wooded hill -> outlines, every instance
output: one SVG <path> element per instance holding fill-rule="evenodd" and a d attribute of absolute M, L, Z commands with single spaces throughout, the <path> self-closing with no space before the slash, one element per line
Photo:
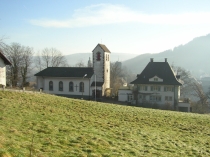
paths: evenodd
<path fill-rule="evenodd" d="M 150 60 L 150 58 L 154 58 L 154 61 L 160 62 L 164 62 L 164 58 L 168 58 L 167 59 L 170 64 L 174 64 L 175 66 L 179 66 L 185 68 L 185 69 L 190 71 L 194 76 L 198 77 L 205 74 L 210 74 L 209 62 L 210 54 L 210 34 L 207 34 L 209 35 L 198 37 L 196 38 L 184 45 L 179 45 L 181 46 L 176 47 L 172 50 L 166 50 L 166 51 L 154 54 L 148 54 L 150 53 L 140 55 L 133 58 L 125 61 L 123 62 L 123 66 L 126 66 L 133 71 L 133 73 L 139 74 L 144 68 L 148 63 Z"/>

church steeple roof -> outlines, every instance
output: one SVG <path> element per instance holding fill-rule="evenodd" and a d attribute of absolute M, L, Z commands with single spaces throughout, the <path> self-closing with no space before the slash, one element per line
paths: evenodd
<path fill-rule="evenodd" d="M 92 53 L 93 52 L 97 46 L 100 46 L 104 52 L 108 52 L 111 53 L 108 48 L 104 45 L 103 44 L 99 44 L 93 49 Z"/>

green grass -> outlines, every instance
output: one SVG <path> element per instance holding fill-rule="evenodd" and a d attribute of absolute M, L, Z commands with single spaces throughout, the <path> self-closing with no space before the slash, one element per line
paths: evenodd
<path fill-rule="evenodd" d="M 147 109 L 134 107 L 116 105 L 82 100 L 71 99 L 45 94 L 35 94 L 12 92 L 4 91 L 0 91 L 0 156 L 5 157 L 15 156 L 19 157 L 24 156 L 30 156 L 42 157 L 79 156 L 83 157 L 88 156 L 114 157 L 119 156 L 195 156 L 210 156 L 210 115 L 204 115 Z"/>

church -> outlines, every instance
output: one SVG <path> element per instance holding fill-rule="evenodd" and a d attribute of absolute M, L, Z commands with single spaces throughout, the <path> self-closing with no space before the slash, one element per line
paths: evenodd
<path fill-rule="evenodd" d="M 72 98 L 77 98 L 89 100 L 100 100 L 102 97 L 107 95 L 110 89 L 110 56 L 111 52 L 109 50 L 106 46 L 102 44 L 98 44 L 92 51 L 92 55 L 93 67 L 49 67 L 35 74 L 36 77 L 37 89 L 43 90 L 43 92 Z"/>

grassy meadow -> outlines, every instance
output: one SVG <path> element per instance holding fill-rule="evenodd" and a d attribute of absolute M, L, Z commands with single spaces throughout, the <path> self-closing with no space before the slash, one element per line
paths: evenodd
<path fill-rule="evenodd" d="M 17 92 L 0 91 L 0 157 L 52 157 L 79 156 L 84 157 L 88 156 L 93 157 L 139 156 L 177 156 L 181 157 L 188 156 L 210 156 L 210 116 L 197 114 L 175 112 L 141 108 L 101 103 L 97 102 L 72 99 L 65 98 L 46 94 Z"/>

